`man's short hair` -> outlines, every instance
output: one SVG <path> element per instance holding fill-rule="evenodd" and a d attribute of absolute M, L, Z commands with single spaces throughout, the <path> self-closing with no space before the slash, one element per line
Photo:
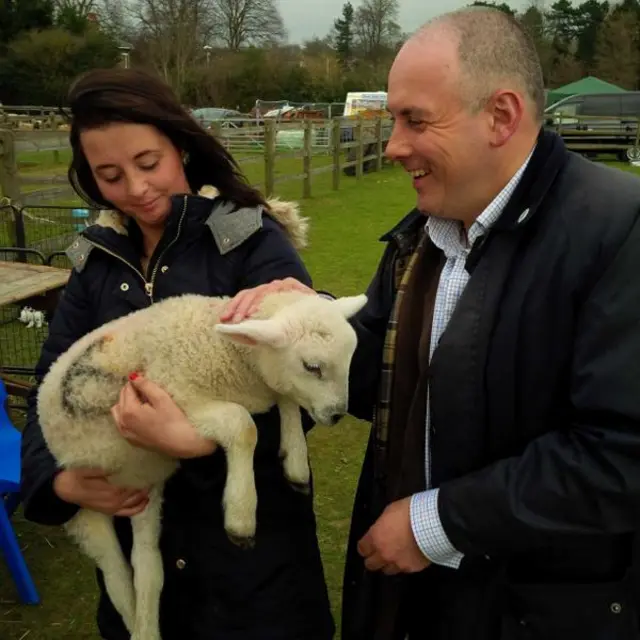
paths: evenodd
<path fill-rule="evenodd" d="M 512 16 L 498 9 L 477 6 L 466 8 L 441 15 L 428 22 L 416 33 L 416 37 L 426 36 L 434 29 L 442 29 L 453 34 L 457 39 L 463 98 L 468 100 L 471 110 L 480 110 L 494 91 L 506 82 L 515 83 L 532 104 L 535 119 L 542 122 L 545 105 L 544 79 L 538 54 L 531 38 L 519 22 Z"/>

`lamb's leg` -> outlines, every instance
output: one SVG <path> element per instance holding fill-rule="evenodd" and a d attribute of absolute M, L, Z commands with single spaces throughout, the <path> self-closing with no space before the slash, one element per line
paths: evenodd
<path fill-rule="evenodd" d="M 122 551 L 110 516 L 82 508 L 63 528 L 73 537 L 85 554 L 89 556 L 103 573 L 106 591 L 114 606 L 123 619 L 125 625 L 130 633 L 134 630 L 135 599 L 131 569 Z"/>
<path fill-rule="evenodd" d="M 134 580 L 136 599 L 135 625 L 131 640 L 160 640 L 159 615 L 160 600 L 164 579 L 164 575 L 159 543 L 161 524 L 161 514 L 163 485 L 156 486 L 150 491 L 148 504 L 144 510 L 131 518 L 133 535 L 133 544 L 131 558 L 134 574 Z"/>
<path fill-rule="evenodd" d="M 257 498 L 253 465 L 254 452 L 257 441 L 257 429 L 249 412 L 242 406 L 234 403 L 219 401 L 209 401 L 198 409 L 188 412 L 189 420 L 203 436 L 214 441 L 225 450 L 227 461 L 227 475 L 223 498 L 225 530 L 232 541 L 241 546 L 251 546 L 255 535 Z"/>
<path fill-rule="evenodd" d="M 307 493 L 309 490 L 310 472 L 308 460 L 307 444 L 302 425 L 300 410 L 298 405 L 287 400 L 282 399 L 278 404 L 281 423 L 280 455 L 283 460 L 284 475 L 295 489 Z"/>

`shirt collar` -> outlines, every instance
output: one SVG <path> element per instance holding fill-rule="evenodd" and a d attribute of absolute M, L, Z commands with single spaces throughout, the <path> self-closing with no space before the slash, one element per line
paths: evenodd
<path fill-rule="evenodd" d="M 428 216 L 426 224 L 426 229 L 433 243 L 444 252 L 447 258 L 459 256 L 467 253 L 477 238 L 487 233 L 499 218 L 523 175 L 533 154 L 533 149 L 521 166 L 508 183 L 476 219 L 471 226 L 465 238 L 464 229 L 460 221 Z"/>

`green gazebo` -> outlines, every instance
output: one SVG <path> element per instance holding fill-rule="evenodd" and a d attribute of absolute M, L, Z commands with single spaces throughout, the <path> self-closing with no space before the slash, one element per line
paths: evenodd
<path fill-rule="evenodd" d="M 567 97 L 574 95 L 601 93 L 599 94 L 619 93 L 626 92 L 626 90 L 616 85 L 604 81 L 596 77 L 589 76 L 555 89 L 551 89 L 547 94 L 546 103 L 547 107 Z"/>

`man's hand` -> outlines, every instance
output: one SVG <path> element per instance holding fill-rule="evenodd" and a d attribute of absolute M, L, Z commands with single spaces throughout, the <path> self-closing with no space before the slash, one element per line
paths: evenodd
<path fill-rule="evenodd" d="M 315 291 L 292 277 L 289 277 L 281 280 L 275 280 L 269 283 L 257 286 L 254 288 L 243 290 L 238 293 L 224 305 L 220 318 L 221 322 L 237 323 L 253 315 L 258 309 L 264 297 L 267 295 L 278 292 L 298 291 L 312 295 L 316 295 Z"/>
<path fill-rule="evenodd" d="M 365 567 L 371 571 L 381 570 L 387 575 L 418 572 L 428 567 L 432 563 L 422 553 L 415 540 L 410 522 L 410 498 L 405 498 L 388 505 L 382 514 L 358 543 L 358 551 L 365 559 Z"/>
<path fill-rule="evenodd" d="M 131 374 L 129 383 L 122 389 L 118 403 L 112 408 L 111 412 L 120 433 L 132 445 L 161 453 L 176 458 L 193 458 L 208 455 L 215 451 L 216 444 L 200 435 L 189 421 L 184 413 L 175 403 L 169 394 L 158 385 L 138 374 Z"/>

